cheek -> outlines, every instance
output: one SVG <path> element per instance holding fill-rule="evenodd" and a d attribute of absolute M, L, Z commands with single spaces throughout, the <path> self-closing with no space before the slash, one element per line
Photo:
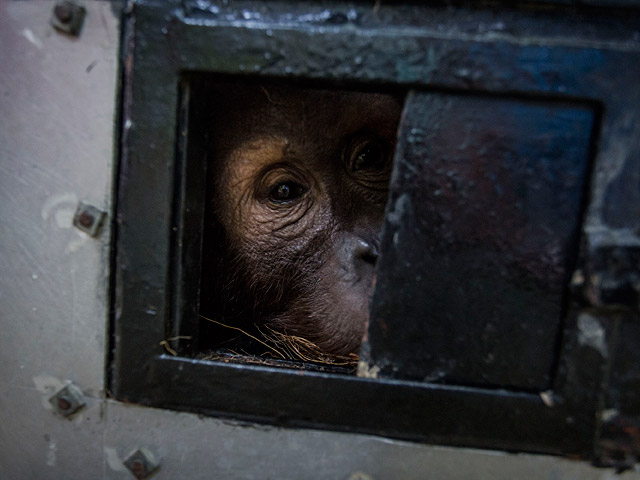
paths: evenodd
<path fill-rule="evenodd" d="M 255 202 L 246 208 L 234 228 L 237 251 L 253 265 L 255 270 L 267 277 L 273 276 L 274 271 L 288 270 L 292 271 L 310 268 L 308 264 L 317 262 L 327 244 L 331 229 L 331 217 L 318 203 L 312 204 L 304 201 L 292 207 L 272 209 L 265 205 Z"/>

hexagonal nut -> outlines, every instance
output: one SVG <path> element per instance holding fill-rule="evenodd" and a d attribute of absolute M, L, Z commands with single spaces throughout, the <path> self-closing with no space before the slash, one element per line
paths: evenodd
<path fill-rule="evenodd" d="M 57 1 L 54 7 L 51 19 L 51 25 L 59 31 L 74 36 L 78 36 L 82 27 L 86 13 L 86 11 L 84 7 L 69 0 Z"/>
<path fill-rule="evenodd" d="M 106 214 L 99 209 L 91 205 L 80 202 L 78 205 L 73 218 L 73 226 L 93 237 L 95 237 L 98 233 L 104 218 Z"/>
<path fill-rule="evenodd" d="M 159 467 L 159 463 L 151 452 L 144 448 L 139 448 L 130 455 L 123 463 L 129 469 L 136 479 L 140 480 L 148 478 L 155 473 L 155 472 Z"/>
<path fill-rule="evenodd" d="M 51 397 L 49 401 L 57 413 L 65 417 L 69 417 L 70 416 L 82 408 L 85 404 L 84 394 L 80 388 L 72 384 L 68 384 Z"/>

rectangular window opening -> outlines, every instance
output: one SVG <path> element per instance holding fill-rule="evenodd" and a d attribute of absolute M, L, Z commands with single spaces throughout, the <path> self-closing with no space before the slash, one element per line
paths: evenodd
<path fill-rule="evenodd" d="M 190 265 L 191 272 L 199 271 L 199 293 L 191 285 L 190 299 L 182 298 L 183 310 L 176 315 L 184 321 L 169 334 L 190 347 L 176 350 L 193 354 L 197 359 L 350 374 L 356 373 L 361 343 L 368 323 L 369 303 L 373 292 L 398 125 L 404 102 L 405 92 L 345 89 L 314 85 L 301 86 L 275 80 L 243 81 L 194 73 L 182 79 L 182 98 L 183 146 L 184 172 L 183 189 L 198 185 L 203 192 L 200 209 L 193 194 L 182 192 L 187 201 L 178 201 L 176 215 L 185 217 L 181 244 L 184 250 L 187 232 L 201 226 L 201 265 Z M 191 197 L 194 208 L 187 208 Z M 196 315 L 196 322 L 185 317 Z M 197 310 L 189 302 L 199 305 Z"/>
<path fill-rule="evenodd" d="M 173 242 L 176 262 L 173 322 L 167 334 L 173 352 L 209 361 L 416 380 L 421 382 L 481 385 L 537 392 L 550 387 L 568 271 L 563 263 L 575 246 L 594 115 L 586 105 L 415 90 L 405 100 L 406 91 L 335 88 L 322 84 L 263 79 L 251 81 L 199 72 L 182 76 L 179 122 L 177 192 L 174 213 L 178 227 Z M 527 351 L 532 360 L 517 369 L 512 365 Z"/>

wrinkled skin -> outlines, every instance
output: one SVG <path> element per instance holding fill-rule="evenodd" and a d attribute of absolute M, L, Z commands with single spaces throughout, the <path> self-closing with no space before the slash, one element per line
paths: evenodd
<path fill-rule="evenodd" d="M 368 304 L 371 296 L 398 121 L 401 111 L 401 100 L 390 95 L 259 86 L 217 85 L 212 98 L 218 99 L 211 109 L 209 146 L 212 214 L 208 227 L 216 230 L 215 240 L 203 248 L 217 251 L 214 279 L 205 294 L 211 301 L 209 307 L 225 324 L 245 326 L 266 324 L 281 332 L 306 338 L 328 353 L 346 354 L 358 351 L 368 319 Z"/>

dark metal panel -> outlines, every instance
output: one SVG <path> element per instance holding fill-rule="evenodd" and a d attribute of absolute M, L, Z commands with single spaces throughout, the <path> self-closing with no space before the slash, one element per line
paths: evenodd
<path fill-rule="evenodd" d="M 123 101 L 122 152 L 119 172 L 115 226 L 116 251 L 115 266 L 116 277 L 114 327 L 114 365 L 111 389 L 122 392 L 131 392 L 141 387 L 149 369 L 152 356 L 163 352 L 161 342 L 167 337 L 166 332 L 171 310 L 171 290 L 173 286 L 170 274 L 173 263 L 171 241 L 177 223 L 173 215 L 176 169 L 177 124 L 179 103 L 178 94 L 179 75 L 173 63 L 158 55 L 148 53 L 148 39 L 143 35 L 136 35 L 136 22 L 131 16 L 126 25 L 124 66 L 126 82 Z"/>
<path fill-rule="evenodd" d="M 634 12 L 627 10 L 584 8 L 587 4 L 612 6 L 616 4 L 629 7 L 640 6 L 638 0 L 520 0 L 436 0 L 417 2 L 403 2 L 399 1 L 381 2 L 358 1 L 354 2 L 327 1 L 311 2 L 292 2 L 285 0 L 236 0 L 221 5 L 219 1 L 205 0 L 181 0 L 181 6 L 187 16 L 218 23 L 245 22 L 265 24 L 269 23 L 302 26 L 329 27 L 349 24 L 362 28 L 379 26 L 432 28 L 442 35 L 453 37 L 491 33 L 528 38 L 541 36 L 571 40 L 576 36 L 600 41 L 629 39 L 625 35 L 625 20 Z M 547 4 L 541 9 L 540 4 Z"/>
<path fill-rule="evenodd" d="M 179 414 L 161 409 L 140 408 L 108 400 L 106 404 L 108 422 L 104 436 L 108 462 L 104 478 L 116 480 L 133 478 L 119 462 L 143 444 L 161 461 L 160 470 L 152 479 L 227 480 L 268 479 L 293 480 L 310 478 L 315 480 L 382 479 L 423 480 L 430 477 L 439 480 L 473 479 L 478 480 L 512 479 L 595 480 L 638 480 L 639 474 L 616 476 L 613 472 L 595 468 L 586 463 L 555 456 L 518 454 L 483 450 L 423 445 L 367 435 L 292 428 L 280 428 L 243 422 L 206 418 L 200 415 Z M 4 478 L 23 478 L 24 476 L 4 476 Z"/>
<path fill-rule="evenodd" d="M 131 400 L 136 402 L 177 409 L 195 410 L 209 414 L 269 423 L 289 427 L 309 427 L 362 432 L 433 443 L 580 455 L 587 455 L 591 448 L 593 423 L 588 417 L 575 416 L 576 423 L 563 421 L 569 414 L 563 405 L 550 406 L 537 394 L 515 393 L 504 390 L 487 390 L 464 387 L 449 387 L 420 383 L 365 379 L 353 377 L 261 367 L 195 361 L 178 357 L 163 356 L 155 359 L 147 378 L 148 388 Z"/>
<path fill-rule="evenodd" d="M 223 24 L 217 25 L 185 18 L 183 23 L 175 19 L 165 27 L 166 35 L 153 34 L 154 39 L 169 49 L 168 60 L 189 49 L 192 53 L 182 56 L 183 68 L 188 70 L 326 80 L 410 85 L 417 84 L 467 90 L 532 93 L 590 98 L 598 98 L 618 83 L 615 73 L 622 57 L 614 52 L 606 52 L 594 45 L 546 44 L 539 39 L 521 44 L 508 38 L 470 38 L 444 37 L 437 33 L 416 28 L 399 31 L 395 29 L 313 28 L 293 28 L 287 25 L 249 24 L 240 27 Z"/>
<path fill-rule="evenodd" d="M 570 310 L 565 322 L 560 351 L 560 357 L 552 390 L 540 393 L 548 404 L 561 410 L 555 414 L 558 424 L 566 424 L 582 432 L 583 437 L 593 436 L 599 424 L 598 413 L 602 406 L 602 396 L 608 380 L 609 365 L 612 358 L 611 353 L 615 347 L 617 323 L 596 309 Z"/>
<path fill-rule="evenodd" d="M 640 348 L 640 317 L 631 315 L 620 315 L 622 319 L 617 338 L 618 343 L 615 350 L 615 357 L 612 365 L 610 382 L 611 386 L 607 396 L 607 403 L 609 408 L 616 408 L 622 415 L 640 418 Z"/>
<path fill-rule="evenodd" d="M 548 388 L 563 307 L 563 295 L 573 262 L 587 176 L 594 115 L 592 108 L 578 105 L 416 92 L 408 97 L 400 130 L 378 276 L 368 340 L 370 368 L 378 367 L 384 376 L 431 381 L 441 380 L 465 384 L 487 384 L 542 390 Z"/>
<path fill-rule="evenodd" d="M 636 315 L 619 312 L 610 312 L 611 321 L 616 321 L 617 330 L 612 350 L 613 359 L 611 367 L 609 388 L 605 400 L 605 407 L 601 414 L 601 426 L 598 443 L 599 462 L 605 465 L 614 465 L 632 467 L 640 457 L 640 350 L 638 346 L 640 342 L 640 318 Z"/>
<path fill-rule="evenodd" d="M 180 82 L 180 99 L 176 152 L 177 163 L 174 181 L 176 186 L 174 199 L 171 243 L 172 249 L 171 278 L 175 280 L 174 287 L 170 291 L 170 297 L 172 320 L 167 331 L 166 347 L 170 351 L 178 351 L 184 354 L 193 354 L 199 326 L 200 269 L 202 252 L 204 211 L 206 198 L 206 155 L 200 142 L 193 141 L 194 138 L 202 138 L 207 134 L 205 125 L 200 125 L 189 117 L 193 114 L 191 106 L 194 79 L 182 78 Z"/>
<path fill-rule="evenodd" d="M 380 17 L 368 6 L 339 3 L 290 4 L 286 2 L 217 4 L 199 2 L 194 10 L 182 9 L 183 2 L 142 1 L 134 6 L 138 29 L 125 60 L 129 89 L 125 101 L 124 147 L 119 194 L 117 235 L 114 391 L 117 398 L 146 404 L 289 425 L 354 430 L 435 442 L 520 450 L 591 455 L 608 359 L 597 340 L 608 344 L 616 331 L 606 315 L 581 317 L 580 305 L 574 304 L 558 341 L 561 351 L 551 389 L 540 394 L 399 381 L 349 378 L 333 375 L 218 364 L 162 356 L 161 341 L 197 322 L 177 315 L 193 286 L 185 279 L 194 265 L 181 242 L 199 219 L 184 214 L 193 195 L 195 169 L 184 163 L 183 144 L 177 151 L 180 79 L 199 72 L 320 82 L 325 86 L 353 85 L 369 89 L 394 84 L 453 96 L 465 93 L 470 99 L 491 98 L 512 106 L 519 102 L 546 118 L 533 106 L 542 100 L 550 112 L 582 112 L 582 127 L 572 133 L 577 140 L 597 113 L 602 115 L 601 137 L 594 143 L 595 163 L 584 238 L 584 263 L 588 268 L 593 249 L 615 245 L 622 236 L 609 227 L 623 225 L 631 246 L 637 240 L 632 228 L 640 219 L 628 218 L 608 204 L 607 192 L 623 190 L 625 197 L 636 185 L 633 173 L 640 160 L 636 143 L 638 90 L 635 86 L 640 68 L 635 12 L 556 17 L 538 10 L 516 9 L 491 14 L 489 9 L 455 9 L 414 5 L 382 6 Z M 549 381 L 524 381 L 524 388 L 537 389 Z M 362 367 L 363 375 L 375 378 L 376 370 Z"/>

